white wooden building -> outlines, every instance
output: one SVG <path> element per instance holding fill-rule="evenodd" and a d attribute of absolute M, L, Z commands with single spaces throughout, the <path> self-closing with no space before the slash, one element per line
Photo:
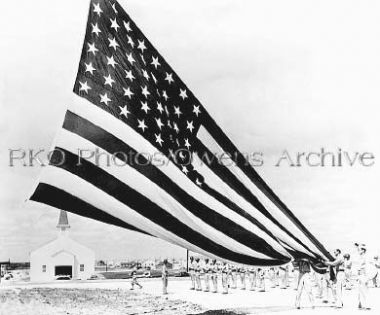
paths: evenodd
<path fill-rule="evenodd" d="M 68 236 L 70 227 L 68 220 L 67 214 L 65 211 L 61 210 L 57 227 L 59 231 L 56 239 L 31 252 L 30 257 L 30 277 L 32 282 L 47 282 L 55 280 L 59 276 L 69 276 L 73 279 L 80 279 L 84 280 L 89 278 L 94 273 L 95 267 L 95 255 L 94 251 L 80 244 L 72 239 Z"/>

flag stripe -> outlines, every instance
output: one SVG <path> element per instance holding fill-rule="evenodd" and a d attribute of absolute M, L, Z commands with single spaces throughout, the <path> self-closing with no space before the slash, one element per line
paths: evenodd
<path fill-rule="evenodd" d="M 209 163 L 203 163 L 196 152 L 193 156 L 193 164 L 197 171 L 205 178 L 205 184 L 202 186 L 206 192 L 220 199 L 225 204 L 246 216 L 251 221 L 255 223 L 260 229 L 264 231 L 278 242 L 279 239 L 295 252 L 301 251 L 312 257 L 313 253 L 309 252 L 301 245 L 291 237 L 264 215 L 244 199 L 238 192 L 234 190 L 225 182 L 212 171 Z"/>
<path fill-rule="evenodd" d="M 50 191 L 45 190 L 40 194 L 39 198 L 46 198 L 44 199 L 36 199 L 35 201 L 47 200 L 47 201 L 57 205 L 66 204 L 66 197 L 75 195 L 75 197 L 111 215 L 131 224 L 139 229 L 146 231 L 151 235 L 170 242 L 176 245 L 181 246 L 198 253 L 206 255 L 211 255 L 218 259 L 219 257 L 200 248 L 170 232 L 141 215 L 124 204 L 115 199 L 96 187 L 77 176 L 60 168 L 48 165 L 45 169 L 41 176 L 40 183 L 54 187 L 58 189 L 55 200 L 51 200 L 48 196 Z M 63 195 L 62 191 L 68 193 Z M 67 211 L 74 211 L 68 208 Z"/>
<path fill-rule="evenodd" d="M 256 235 L 252 233 L 228 218 L 225 217 L 213 209 L 207 207 L 189 194 L 169 178 L 156 167 L 152 165 L 148 165 L 148 161 L 141 155 L 137 155 L 135 150 L 125 143 L 111 134 L 93 124 L 87 120 L 68 111 L 64 123 L 64 129 L 73 132 L 97 145 L 101 148 L 112 154 L 116 152 L 126 152 L 130 153 L 137 158 L 138 162 L 131 165 L 136 170 L 164 189 L 167 193 L 171 195 L 186 208 L 205 222 L 239 242 L 255 250 L 275 258 L 282 259 L 285 257 L 277 252 L 267 243 Z M 124 155 L 118 158 L 126 162 Z"/>
<path fill-rule="evenodd" d="M 60 148 L 65 154 L 65 163 L 56 167 L 64 170 L 81 178 L 86 182 L 96 187 L 105 193 L 156 224 L 162 227 L 166 230 L 176 235 L 180 238 L 219 256 L 226 257 L 231 260 L 235 259 L 245 264 L 269 264 L 276 265 L 287 260 L 261 259 L 254 257 L 237 253 L 209 240 L 209 239 L 198 232 L 191 229 L 186 225 L 154 203 L 149 199 L 124 183 L 119 181 L 111 175 L 86 160 L 82 160 L 80 165 L 78 165 L 78 157 L 70 152 Z M 52 163 L 58 162 L 59 157 L 56 156 L 57 152 L 53 152 Z"/>
<path fill-rule="evenodd" d="M 70 111 L 81 117 L 85 117 L 96 125 L 100 126 L 110 134 L 133 147 L 136 151 L 146 153 L 152 156 L 158 151 L 152 145 L 138 134 L 135 130 L 109 114 L 103 111 L 98 107 L 91 104 L 86 100 L 81 98 L 76 98 L 74 103 L 70 104 Z M 170 161 L 164 157 L 165 173 L 168 177 L 185 191 L 194 197 L 195 200 L 200 202 L 209 208 L 213 209 L 225 217 L 237 223 L 249 231 L 257 229 L 254 224 L 231 209 L 208 194 L 195 184 Z M 104 137 L 96 130 L 92 130 L 93 134 L 88 136 L 95 138 L 93 142 L 98 141 Z M 108 145 L 110 145 L 111 138 L 104 142 Z M 120 147 L 113 150 L 120 151 Z M 163 188 L 166 189 L 165 185 Z"/>
<path fill-rule="evenodd" d="M 198 217 L 184 207 L 168 193 L 149 179 L 131 167 L 125 162 L 115 157 L 110 158 L 111 154 L 76 134 L 62 129 L 56 141 L 56 147 L 62 148 L 76 155 L 78 154 L 78 148 L 87 148 L 96 153 L 91 157 L 86 158 L 86 160 L 107 172 L 122 182 L 130 186 L 148 198 L 182 222 L 194 230 L 196 230 L 210 239 L 225 247 L 232 247 L 235 251 L 243 254 L 255 256 L 259 258 L 271 259 L 272 258 L 245 246 L 217 230 L 212 226 L 207 224 Z M 54 155 L 51 162 L 58 164 L 60 158 L 63 152 L 58 150 L 55 157 Z M 77 163 L 81 163 L 79 157 Z"/>
<path fill-rule="evenodd" d="M 137 151 L 143 152 L 152 156 L 158 151 L 149 142 L 142 138 L 136 133 L 134 129 L 124 124 L 112 115 L 105 113 L 98 107 L 94 106 L 87 101 L 81 98 L 76 98 L 74 103 L 70 104 L 70 111 L 81 117 L 85 117 L 94 124 L 100 126 L 109 133 L 121 140 L 123 143 L 127 143 Z M 236 222 L 249 231 L 258 228 L 250 222 L 233 211 L 224 204 L 219 202 L 196 185 L 169 160 L 163 156 L 165 168 L 164 172 L 168 177 L 185 191 L 189 193 L 196 200 L 202 203 L 207 207 L 213 209 L 222 215 Z M 102 138 L 102 134 L 98 134 L 98 130 L 93 130 L 93 138 L 97 141 Z M 107 140 L 107 145 L 110 145 L 110 139 Z M 121 151 L 120 147 L 113 150 Z"/>
<path fill-rule="evenodd" d="M 259 175 L 254 168 L 249 165 L 244 157 L 228 137 L 216 123 L 212 117 L 206 112 L 203 116 L 203 126 L 224 152 L 230 153 L 232 156 L 236 156 L 236 165 L 249 179 L 252 184 L 250 187 L 254 186 L 258 190 L 275 205 L 276 209 L 275 211 L 279 214 L 281 213 L 294 224 L 313 245 L 317 249 L 321 256 L 332 260 L 333 258 L 329 252 L 324 247 L 308 230 L 295 216 L 290 210 L 269 187 Z"/>
<path fill-rule="evenodd" d="M 80 199 L 51 185 L 43 183 L 39 183 L 36 189 L 30 198 L 31 200 L 41 202 L 60 209 L 68 211 L 75 214 L 120 227 L 152 236 L 145 231 L 137 228 L 118 218 L 107 213 Z"/>
<path fill-rule="evenodd" d="M 198 140 L 196 144 L 197 149 L 200 156 L 205 154 L 210 157 L 214 157 L 215 158 L 212 163 L 205 163 L 211 169 L 214 175 L 223 178 L 223 182 L 236 192 L 248 202 L 263 215 L 275 225 L 278 227 L 277 231 L 279 229 L 286 233 L 287 237 L 283 238 L 284 242 L 289 243 L 287 244 L 297 242 L 302 247 L 298 246 L 296 247 L 303 252 L 313 256 L 314 254 L 303 242 L 292 234 L 292 233 L 276 220 L 260 202 L 239 180 L 230 170 L 233 170 L 233 161 L 229 159 L 229 169 L 217 161 L 217 157 L 205 146 L 201 140 Z M 213 181 L 214 183 L 216 180 L 214 176 Z M 293 242 L 289 238 L 289 237 L 294 240 Z M 199 170 L 201 173 L 202 171 L 200 168 Z M 297 252 L 297 250 L 293 251 Z"/>

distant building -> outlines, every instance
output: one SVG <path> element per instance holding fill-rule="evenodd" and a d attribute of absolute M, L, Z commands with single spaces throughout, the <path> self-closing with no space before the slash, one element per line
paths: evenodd
<path fill-rule="evenodd" d="M 153 270 L 156 269 L 156 264 L 155 260 L 147 260 L 142 263 L 142 268 Z"/>
<path fill-rule="evenodd" d="M 95 256 L 94 251 L 86 247 L 71 239 L 68 235 L 68 231 L 70 227 L 68 220 L 67 214 L 65 211 L 61 210 L 57 227 L 59 231 L 58 237 L 54 240 L 31 252 L 30 257 L 30 277 L 32 282 L 41 282 L 52 281 L 59 275 L 64 275 L 69 276 L 73 279 L 87 279 L 94 273 L 95 267 Z"/>
<path fill-rule="evenodd" d="M 141 262 L 132 260 L 132 261 L 125 262 L 121 262 L 120 265 L 121 269 L 132 269 L 136 268 L 137 269 L 141 269 L 142 267 L 142 266 Z"/>
<path fill-rule="evenodd" d="M 10 260 L 6 261 L 0 261 L 0 279 L 6 274 L 8 269 L 10 269 Z"/>

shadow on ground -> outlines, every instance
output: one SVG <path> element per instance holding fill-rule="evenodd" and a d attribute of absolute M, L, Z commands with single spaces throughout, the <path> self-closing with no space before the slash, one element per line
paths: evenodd
<path fill-rule="evenodd" d="M 244 312 L 240 312 L 225 310 L 211 310 L 201 313 L 197 313 L 196 315 L 244 315 L 248 314 Z M 196 314 L 187 314 L 190 315 L 194 315 Z"/>

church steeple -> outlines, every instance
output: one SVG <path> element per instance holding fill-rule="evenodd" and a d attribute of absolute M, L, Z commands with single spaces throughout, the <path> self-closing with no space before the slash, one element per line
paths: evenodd
<path fill-rule="evenodd" d="M 64 231 L 70 228 L 70 226 L 68 220 L 67 212 L 61 209 L 57 226 L 57 228 L 61 230 L 59 231 Z"/>

